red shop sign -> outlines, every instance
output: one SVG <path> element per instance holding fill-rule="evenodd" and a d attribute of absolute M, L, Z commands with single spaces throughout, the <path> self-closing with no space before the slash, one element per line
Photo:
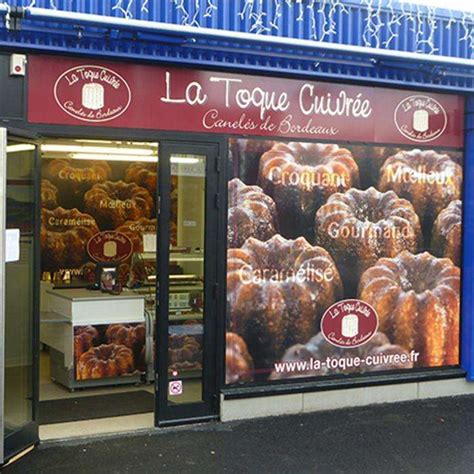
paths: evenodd
<path fill-rule="evenodd" d="M 29 62 L 28 121 L 35 123 L 99 126 L 262 136 L 277 136 L 289 138 L 400 144 L 428 146 L 462 147 L 464 130 L 464 98 L 455 95 L 427 93 L 299 80 L 264 77 L 156 66 L 42 56 L 31 56 Z"/>
<path fill-rule="evenodd" d="M 365 344 L 374 336 L 377 331 L 378 325 L 378 316 L 374 309 L 368 304 L 361 300 L 355 299 L 348 299 L 338 302 L 329 307 L 324 314 L 321 321 L 321 331 L 325 339 L 332 345 L 343 348 L 354 348 Z"/>
<path fill-rule="evenodd" d="M 97 262 L 121 262 L 128 259 L 132 253 L 133 247 L 132 241 L 123 233 L 112 231 L 105 231 L 97 234 L 90 239 L 87 245 L 87 250 L 89 257 Z"/>

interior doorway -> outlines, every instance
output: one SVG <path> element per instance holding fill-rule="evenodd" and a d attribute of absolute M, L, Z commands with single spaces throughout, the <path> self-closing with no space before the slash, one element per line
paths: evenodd
<path fill-rule="evenodd" d="M 1 366 L 5 393 L 2 410 L 5 414 L 3 426 L 5 458 L 41 440 L 136 430 L 162 425 L 216 418 L 218 407 L 216 365 L 217 211 L 218 145 L 195 143 L 46 138 L 36 141 L 8 137 L 4 129 L 0 146 L 4 168 L 5 207 L 8 217 L 2 237 L 5 241 L 15 229 L 18 245 L 16 258 L 6 264 L 5 280 L 1 286 L 6 296 L 0 320 L 9 336 Z M 22 357 L 13 357 L 20 350 Z"/>
<path fill-rule="evenodd" d="M 77 139 L 44 139 L 41 144 L 41 274 L 39 422 L 41 439 L 46 439 L 84 434 L 113 432 L 153 427 L 154 401 L 155 397 L 154 370 L 156 270 L 158 143 L 144 142 Z"/>
<path fill-rule="evenodd" d="M 26 138 L 11 134 L 5 128 L 0 128 L 0 217 L 0 313 L 0 404 L 0 430 L 3 441 L 0 445 L 0 464 L 38 442 L 38 395 L 36 382 L 38 371 L 37 344 L 38 312 L 37 299 L 37 289 L 38 269 L 37 264 L 38 244 L 37 193 L 38 160 L 36 143 Z"/>

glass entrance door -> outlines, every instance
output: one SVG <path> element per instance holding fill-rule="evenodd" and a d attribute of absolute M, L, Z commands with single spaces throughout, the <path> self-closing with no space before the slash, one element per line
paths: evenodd
<path fill-rule="evenodd" d="M 157 424 L 161 425 L 214 418 L 217 412 L 215 330 L 216 298 L 217 196 L 217 171 L 218 145 L 191 144 L 160 142 L 159 187 L 160 203 L 158 248 L 159 288 L 157 317 L 158 389 Z"/>
<path fill-rule="evenodd" d="M 37 332 L 38 298 L 36 291 L 38 245 L 39 239 L 37 213 L 37 146 L 30 141 L 10 136 L 5 129 L 0 129 L 0 309 L 0 399 L 1 407 L 0 426 L 3 437 L 3 442 L 0 448 L 0 459 L 2 463 L 38 441 L 37 410 L 37 354 L 35 342 L 38 338 Z"/>

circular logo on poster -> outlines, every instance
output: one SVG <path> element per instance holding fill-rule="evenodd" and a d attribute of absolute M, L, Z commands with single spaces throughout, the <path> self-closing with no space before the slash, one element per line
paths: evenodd
<path fill-rule="evenodd" d="M 86 122 L 99 123 L 114 120 L 123 114 L 128 108 L 131 102 L 131 89 L 123 77 L 111 69 L 94 65 L 82 65 L 70 69 L 63 73 L 57 80 L 54 87 L 55 100 L 64 112 L 77 119 Z"/>
<path fill-rule="evenodd" d="M 121 262 L 128 259 L 132 253 L 133 245 L 131 240 L 123 233 L 111 231 L 105 231 L 97 234 L 90 239 L 87 245 L 87 252 L 91 259 L 95 260 L 97 262 Z"/>
<path fill-rule="evenodd" d="M 360 346 L 368 342 L 375 334 L 378 328 L 378 316 L 375 310 L 368 304 L 361 300 L 355 299 L 347 299 L 336 303 L 326 310 L 321 321 L 321 331 L 325 339 L 332 345 L 343 348 L 352 348 Z"/>
<path fill-rule="evenodd" d="M 394 120 L 398 130 L 404 137 L 414 142 L 423 143 L 430 142 L 440 137 L 446 130 L 448 123 L 448 117 L 446 111 L 440 102 L 428 96 L 420 95 L 413 95 L 400 102 L 395 111 Z"/>

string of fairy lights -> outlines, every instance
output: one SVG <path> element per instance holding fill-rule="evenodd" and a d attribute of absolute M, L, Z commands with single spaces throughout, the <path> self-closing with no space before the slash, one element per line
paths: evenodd
<path fill-rule="evenodd" d="M 444 29 L 458 28 L 461 33 L 460 43 L 466 44 L 471 57 L 474 57 L 474 12 L 457 12 L 444 8 L 442 12 L 435 6 L 422 6 L 407 0 L 359 0 L 366 13 L 363 17 L 363 23 L 357 43 L 362 42 L 365 46 L 379 48 L 394 48 L 400 32 L 408 27 L 411 32 L 416 51 L 435 55 L 438 51 L 436 38 Z M 337 41 L 338 28 L 341 28 L 343 15 L 348 15 L 351 7 L 345 0 L 231 0 L 237 2 L 239 6 L 237 14 L 239 20 L 247 25 L 247 32 L 258 34 L 284 35 L 282 22 L 284 10 L 293 10 L 290 15 L 298 23 L 304 24 L 307 39 L 322 41 Z M 190 26 L 204 26 L 203 21 L 217 17 L 224 6 L 224 0 L 159 0 L 160 2 L 168 1 L 174 9 L 178 23 Z M 158 7 L 158 0 L 117 0 L 113 0 L 110 14 L 117 14 L 130 19 L 139 14 L 144 20 L 152 7 Z M 30 0 L 29 7 L 46 5 L 53 9 L 57 9 L 59 0 Z M 73 11 L 73 0 L 62 1 L 62 7 Z M 4 0 L 4 4 L 13 4 L 14 0 Z"/>

